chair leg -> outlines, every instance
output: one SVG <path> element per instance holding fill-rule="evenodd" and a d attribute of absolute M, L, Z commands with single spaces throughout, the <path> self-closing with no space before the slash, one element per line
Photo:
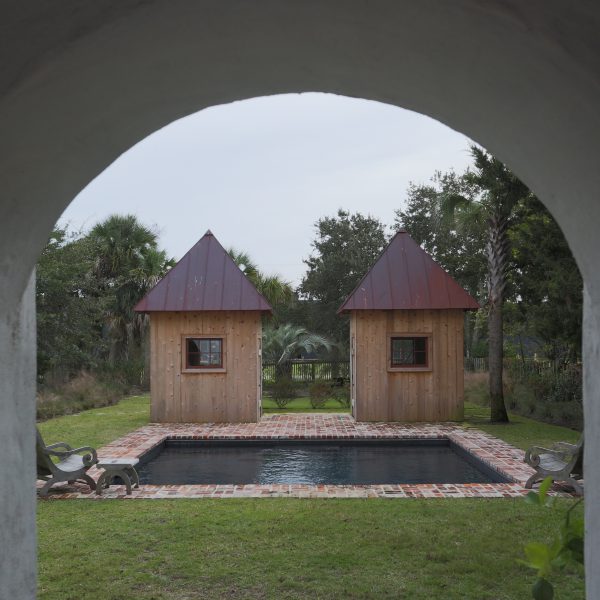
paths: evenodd
<path fill-rule="evenodd" d="M 525 484 L 525 488 L 527 489 L 531 489 L 534 483 L 538 482 L 536 481 L 541 481 L 543 478 L 536 472 L 529 478 Z"/>
<path fill-rule="evenodd" d="M 118 475 L 123 481 L 126 487 L 126 493 L 127 495 L 131 495 L 132 491 L 132 482 L 130 478 L 128 470 L 124 469 L 124 470 L 119 472 Z"/>
<path fill-rule="evenodd" d="M 135 488 L 139 488 L 139 477 L 137 471 L 132 467 L 127 470 L 127 471 L 132 481 L 134 489 Z"/>
<path fill-rule="evenodd" d="M 50 479 L 50 480 L 46 482 L 44 486 L 38 491 L 40 497 L 47 497 L 48 495 L 49 490 L 54 483 L 55 483 L 53 479 Z"/>
<path fill-rule="evenodd" d="M 103 471 L 99 477 L 96 483 L 96 493 L 97 495 L 101 495 L 104 488 L 108 487 L 105 480 L 106 478 L 106 471 Z"/>
<path fill-rule="evenodd" d="M 88 484 L 92 491 L 96 490 L 96 482 L 88 475 L 84 473 L 81 477 L 81 479 L 85 481 Z"/>
<path fill-rule="evenodd" d="M 576 495 L 579 496 L 583 496 L 584 494 L 583 488 L 578 482 L 578 481 L 573 478 L 569 478 L 567 481 L 574 489 Z"/>

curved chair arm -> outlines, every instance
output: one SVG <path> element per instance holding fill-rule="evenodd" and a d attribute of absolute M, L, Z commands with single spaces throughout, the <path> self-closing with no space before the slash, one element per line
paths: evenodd
<path fill-rule="evenodd" d="M 524 462 L 535 468 L 539 466 L 541 454 L 551 454 L 555 455 L 558 453 L 556 451 L 542 447 L 533 446 L 527 450 L 525 455 Z"/>
<path fill-rule="evenodd" d="M 570 452 L 574 452 L 578 451 L 578 446 L 575 444 L 564 442 L 555 442 L 552 447 L 554 450 Z"/>
<path fill-rule="evenodd" d="M 63 459 L 73 455 L 85 452 L 82 458 L 84 466 L 89 467 L 95 465 L 98 461 L 96 450 L 89 446 L 72 449 L 65 451 L 50 450 L 50 446 L 46 448 L 48 453 Z M 62 446 L 66 446 L 66 444 L 55 444 L 51 447 Z"/>
<path fill-rule="evenodd" d="M 84 452 L 86 452 L 82 458 L 84 465 L 90 467 L 94 465 L 98 462 L 97 454 L 95 449 L 91 447 L 83 447 L 72 450 L 72 454 L 78 454 Z"/>
<path fill-rule="evenodd" d="M 46 446 L 45 449 L 46 451 L 53 450 L 61 447 L 66 449 L 67 450 L 64 450 L 69 452 L 73 450 L 71 446 L 68 444 L 64 442 L 59 442 Z"/>
<path fill-rule="evenodd" d="M 564 447 L 560 448 L 554 444 L 552 449 L 534 446 L 527 450 L 525 456 L 524 461 L 532 467 L 536 468 L 540 466 L 540 455 L 545 454 L 550 455 L 558 459 L 564 463 L 564 469 L 568 468 L 572 469 L 577 463 L 579 453 L 576 447 L 568 448 Z"/>

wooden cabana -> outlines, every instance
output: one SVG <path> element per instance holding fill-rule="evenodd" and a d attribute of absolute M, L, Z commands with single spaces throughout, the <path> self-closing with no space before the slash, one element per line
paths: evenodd
<path fill-rule="evenodd" d="M 260 418 L 262 389 L 261 356 L 262 314 L 273 309 L 234 262 L 209 230 L 199 241 L 136 306 L 135 311 L 150 314 L 151 366 L 151 419 L 155 422 L 255 422 Z"/>
<path fill-rule="evenodd" d="M 382 254 L 340 308 L 338 312 L 350 314 L 351 391 L 353 414 L 358 421 L 434 421 L 459 420 L 463 418 L 463 353 L 464 311 L 479 309 L 478 303 L 451 277 L 404 231 L 398 231 Z"/>

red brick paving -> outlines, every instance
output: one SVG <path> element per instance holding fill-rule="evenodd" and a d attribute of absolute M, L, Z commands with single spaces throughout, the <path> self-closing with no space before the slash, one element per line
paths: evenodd
<path fill-rule="evenodd" d="M 267 415 L 258 423 L 218 424 L 151 424 L 134 431 L 97 450 L 100 458 L 117 457 L 138 458 L 167 439 L 213 440 L 218 439 L 270 439 L 431 439 L 448 438 L 513 483 L 354 485 L 257 484 L 231 485 L 142 485 L 128 497 L 123 486 L 112 486 L 100 496 L 90 492 L 86 485 L 55 485 L 49 494 L 51 499 L 103 499 L 118 498 L 129 499 L 282 497 L 311 498 L 493 498 L 521 497 L 528 492 L 522 486 L 534 471 L 523 462 L 524 452 L 486 433 L 452 423 L 429 424 L 381 423 L 368 423 L 356 422 L 349 414 L 289 414 Z M 99 470 L 93 467 L 88 473 L 96 480 L 99 475 Z"/>

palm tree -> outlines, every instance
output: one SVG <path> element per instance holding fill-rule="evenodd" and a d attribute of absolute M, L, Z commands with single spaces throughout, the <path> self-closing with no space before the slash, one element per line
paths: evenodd
<path fill-rule="evenodd" d="M 168 270 L 176 264 L 176 260 L 167 258 L 166 252 L 155 247 L 151 247 L 144 251 L 140 258 L 138 265 L 133 268 L 129 273 L 128 291 L 125 306 L 132 318 L 132 323 L 139 340 L 145 331 L 149 320 L 147 314 L 137 313 L 133 314 L 133 308 L 137 302 L 147 294 L 151 288 L 155 286 L 164 276 Z"/>
<path fill-rule="evenodd" d="M 260 272 L 256 264 L 246 252 L 240 251 L 230 248 L 227 252 L 257 289 L 267 300 L 271 305 L 284 304 L 288 302 L 292 299 L 294 292 L 291 284 L 285 281 L 277 275 L 267 276 Z"/>
<path fill-rule="evenodd" d="M 321 350 L 330 351 L 334 344 L 323 336 L 307 331 L 306 328 L 288 323 L 277 327 L 268 327 L 263 331 L 262 346 L 263 356 L 266 361 L 275 362 L 276 377 L 286 376 L 290 375 L 291 360 L 301 352 L 316 352 Z"/>
<path fill-rule="evenodd" d="M 92 229 L 88 236 L 96 248 L 96 259 L 94 267 L 94 275 L 101 280 L 106 291 L 110 292 L 105 312 L 107 333 L 111 341 L 109 359 L 111 363 L 129 357 L 131 352 L 140 349 L 147 325 L 147 318 L 134 314 L 133 307 L 175 262 L 171 259 L 167 259 L 166 253 L 158 249 L 156 233 L 140 223 L 134 215 L 111 215 Z"/>
<path fill-rule="evenodd" d="M 239 251 L 231 247 L 226 251 L 235 263 L 254 284 L 259 272 L 257 265 L 249 255 L 249 254 L 243 251 Z"/>
<path fill-rule="evenodd" d="M 507 272 L 510 256 L 510 245 L 508 231 L 513 219 L 513 210 L 519 202 L 530 194 L 529 189 L 500 161 L 482 149 L 471 145 L 471 153 L 474 159 L 476 170 L 467 172 L 464 176 L 465 182 L 474 189 L 474 194 L 469 197 L 457 194 L 445 194 L 440 197 L 439 208 L 441 220 L 450 218 L 456 227 L 466 228 L 475 220 L 484 221 L 487 225 L 487 242 L 486 247 L 487 267 L 489 388 L 491 407 L 491 421 L 508 422 L 508 414 L 506 410 L 503 393 L 503 311 L 504 295 L 507 283 Z"/>
<path fill-rule="evenodd" d="M 139 261 L 148 249 L 157 247 L 157 234 L 139 222 L 135 215 L 120 215 L 114 214 L 94 226 L 88 235 L 97 245 L 97 256 L 95 271 L 98 276 L 107 279 L 114 279 L 138 265 Z"/>

